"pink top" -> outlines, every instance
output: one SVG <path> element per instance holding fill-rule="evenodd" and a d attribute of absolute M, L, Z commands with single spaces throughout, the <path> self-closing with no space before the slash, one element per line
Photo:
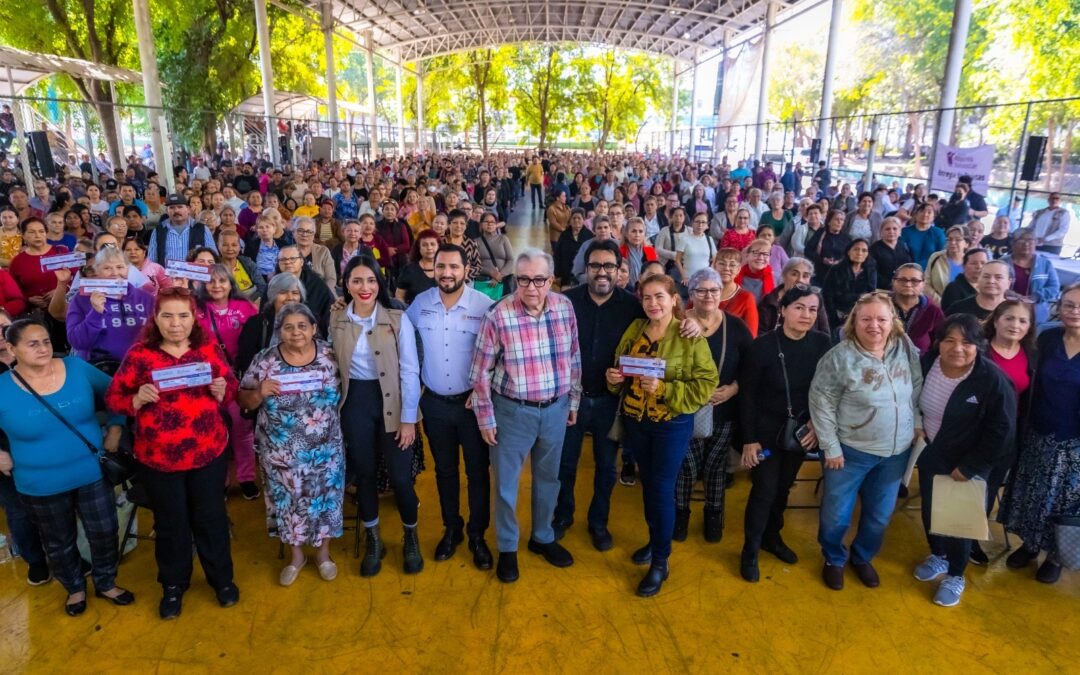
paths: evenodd
<path fill-rule="evenodd" d="M 1018 398 L 1030 387 L 1030 377 L 1028 373 L 1028 357 L 1022 348 L 1011 358 L 1004 357 L 991 345 L 989 355 L 992 361 L 1002 369 L 1014 386 Z"/>
<path fill-rule="evenodd" d="M 244 299 L 230 299 L 225 307 L 221 308 L 215 305 L 209 304 L 200 309 L 198 316 L 199 321 L 209 341 L 222 344 L 230 362 L 234 362 L 237 356 L 239 336 L 246 321 L 256 314 L 258 310 L 254 304 Z"/>
<path fill-rule="evenodd" d="M 146 258 L 141 268 L 137 268 L 141 272 L 150 280 L 150 284 L 144 285 L 142 289 L 156 296 L 159 289 L 171 287 L 173 283 L 166 273 L 164 267 Z"/>

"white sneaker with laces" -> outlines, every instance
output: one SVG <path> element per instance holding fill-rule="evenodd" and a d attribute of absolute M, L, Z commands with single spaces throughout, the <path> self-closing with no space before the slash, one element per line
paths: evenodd
<path fill-rule="evenodd" d="M 931 581 L 948 572 L 948 563 L 945 558 L 930 554 L 925 561 L 917 566 L 914 571 L 914 577 L 920 581 Z"/>

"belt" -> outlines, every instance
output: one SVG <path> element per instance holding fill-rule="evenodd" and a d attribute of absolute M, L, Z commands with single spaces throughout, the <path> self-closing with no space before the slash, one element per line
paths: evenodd
<path fill-rule="evenodd" d="M 534 401 L 518 399 L 500 394 L 504 398 L 513 402 L 529 407 L 544 409 L 556 403 L 561 397 L 556 397 L 542 401 Z"/>
<path fill-rule="evenodd" d="M 425 394 L 429 395 L 438 400 L 452 403 L 456 403 L 464 401 L 472 394 L 472 389 L 458 394 L 444 395 L 438 393 L 430 389 L 425 389 Z"/>

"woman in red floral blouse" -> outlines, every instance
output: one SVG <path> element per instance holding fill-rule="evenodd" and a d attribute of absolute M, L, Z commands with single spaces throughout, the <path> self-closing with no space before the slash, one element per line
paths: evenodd
<path fill-rule="evenodd" d="M 164 593 L 159 609 L 161 618 L 170 619 L 180 615 L 182 598 L 190 583 L 192 571 L 191 543 L 193 539 L 208 582 L 215 589 L 220 606 L 229 607 L 237 603 L 240 594 L 233 581 L 228 522 L 223 496 L 227 467 L 224 451 L 228 432 L 221 409 L 223 401 L 234 399 L 239 383 L 212 340 L 208 340 L 197 321 L 195 300 L 187 288 L 162 288 L 157 298 L 153 322 L 148 324 L 142 337 L 128 352 L 105 397 L 110 410 L 136 418 L 134 454 L 143 466 L 142 478 L 150 497 L 156 529 L 155 554 Z M 209 384 L 202 383 L 197 371 L 209 364 Z M 168 370 L 187 365 L 187 373 Z"/>

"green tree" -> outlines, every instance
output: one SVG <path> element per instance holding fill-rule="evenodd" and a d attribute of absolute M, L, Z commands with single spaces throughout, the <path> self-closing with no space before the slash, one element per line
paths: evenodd
<path fill-rule="evenodd" d="M 513 55 L 513 66 L 510 73 L 511 91 L 518 124 L 531 135 L 538 136 L 538 146 L 542 149 L 547 147 L 549 139 L 572 126 L 573 114 L 572 79 L 565 54 L 572 49 L 569 45 L 546 44 L 542 45 L 520 45 Z"/>
<path fill-rule="evenodd" d="M 593 134 L 597 149 L 605 148 L 609 140 L 632 141 L 644 119 L 650 101 L 660 108 L 664 89 L 661 85 L 657 58 L 638 53 L 623 52 L 609 49 L 597 55 L 581 53 L 573 61 L 576 86 L 574 95 L 581 122 L 582 130 Z M 667 88 L 669 101 L 671 89 Z"/>

